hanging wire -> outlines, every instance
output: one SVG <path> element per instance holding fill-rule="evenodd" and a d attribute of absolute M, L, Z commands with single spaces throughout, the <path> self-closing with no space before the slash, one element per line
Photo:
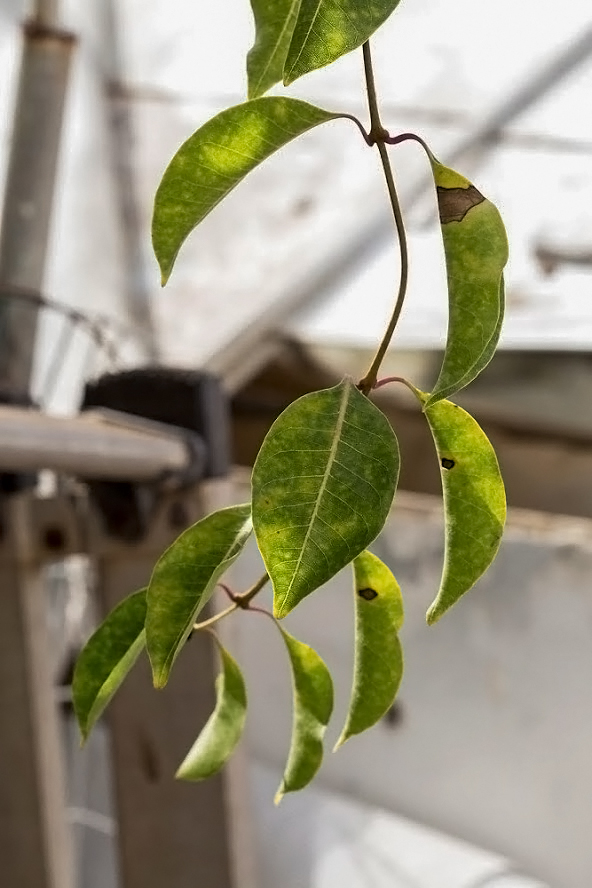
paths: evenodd
<path fill-rule="evenodd" d="M 106 359 L 111 371 L 120 369 L 123 363 L 121 352 L 124 341 L 133 339 L 132 332 L 113 318 L 95 315 L 91 316 L 79 310 L 29 289 L 11 286 L 1 288 L 0 298 L 13 299 L 27 303 L 37 309 L 44 309 L 52 312 L 63 318 L 63 324 L 52 351 L 48 369 L 44 379 L 42 397 L 43 402 L 50 400 L 56 387 L 76 331 L 81 329 L 88 336 L 89 340 Z"/>

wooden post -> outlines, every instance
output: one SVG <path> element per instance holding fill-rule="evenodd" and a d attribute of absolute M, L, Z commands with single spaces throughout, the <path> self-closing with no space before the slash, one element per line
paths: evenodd
<path fill-rule="evenodd" d="M 31 513 L 32 495 L 24 493 L 7 498 L 3 503 L 0 533 L 0 864 L 3 885 L 21 888 L 74 888 L 70 841 L 66 820 L 64 780 L 57 711 L 54 701 L 53 672 L 48 642 L 47 609 Z"/>
<path fill-rule="evenodd" d="M 143 656 L 118 692 L 109 709 L 122 882 L 123 888 L 162 888 L 166 885 L 176 888 L 233 888 L 229 817 L 223 776 L 198 784 L 182 783 L 174 779 L 175 771 L 214 707 L 214 679 L 213 653 L 209 639 L 200 635 L 191 639 L 175 666 L 169 685 L 162 691 L 153 690 L 147 657 Z M 194 511 L 197 497 L 195 492 L 169 505 L 159 520 L 152 523 L 149 538 L 136 546 L 112 541 L 99 558 L 99 594 L 104 610 L 108 611 L 125 596 L 147 584 L 156 559 L 180 531 L 179 518 L 187 525 L 192 502 Z"/>

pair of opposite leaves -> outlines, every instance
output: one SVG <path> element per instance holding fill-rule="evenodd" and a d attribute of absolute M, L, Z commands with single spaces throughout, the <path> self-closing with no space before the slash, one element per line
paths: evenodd
<path fill-rule="evenodd" d="M 399 0 L 367 0 L 363 3 L 353 0 L 251 0 L 256 32 L 255 43 L 247 58 L 248 94 L 250 99 L 259 97 L 280 81 L 287 85 L 306 74 L 330 64 L 345 54 L 361 46 L 386 20 L 398 5 Z"/>
<path fill-rule="evenodd" d="M 399 587 L 390 570 L 375 556 L 363 551 L 353 562 L 356 613 L 354 678 L 348 715 L 336 747 L 375 724 L 393 704 L 402 676 L 403 660 L 398 633 L 403 621 L 403 605 Z M 112 612 L 87 643 L 78 661 L 73 682 L 74 707 L 85 738 L 146 645 L 148 590 L 142 590 L 128 597 Z M 323 757 L 323 739 L 333 708 L 333 688 L 331 676 L 324 662 L 314 650 L 285 631 L 278 625 L 289 655 L 293 687 L 293 719 L 292 740 L 282 783 L 276 796 L 277 803 L 285 793 L 301 789 L 311 781 L 319 768 Z M 232 754 L 242 734 L 246 717 L 247 697 L 243 676 L 236 662 L 215 637 L 223 667 L 216 681 L 216 707 L 178 770 L 178 778 L 194 781 L 206 779 L 219 771 Z M 157 570 L 150 586 L 153 600 L 161 593 Z M 153 657 L 152 664 L 156 675 L 162 676 Z M 239 513 L 243 506 L 223 511 Z M 204 605 L 208 596 L 204 594 L 198 607 Z"/>

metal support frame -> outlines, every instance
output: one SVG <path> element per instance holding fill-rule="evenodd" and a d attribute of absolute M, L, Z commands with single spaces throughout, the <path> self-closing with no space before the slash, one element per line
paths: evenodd
<path fill-rule="evenodd" d="M 203 511 L 198 487 L 162 494 L 145 539 L 130 545 L 105 533 L 103 518 L 86 494 L 37 500 L 31 490 L 5 499 L 0 546 L 0 854 L 6 884 L 26 888 L 73 888 L 72 856 L 65 812 L 66 796 L 58 723 L 47 638 L 46 609 L 41 579 L 43 563 L 78 553 L 90 554 L 97 568 L 99 604 L 103 615 L 136 588 L 147 584 L 156 559 L 187 524 L 198 519 Z M 178 888 L 193 888 L 197 884 L 219 888 L 235 888 L 234 836 L 237 828 L 231 825 L 231 800 L 224 775 L 197 787 L 173 780 L 175 771 L 214 706 L 214 660 L 210 639 L 200 636 L 189 643 L 165 692 L 153 690 L 147 658 L 137 664 L 108 710 L 118 827 L 118 850 L 122 888 L 161 888 L 166 883 Z M 26 657 L 20 648 L 23 638 L 27 643 Z"/>
<path fill-rule="evenodd" d="M 74 35 L 49 26 L 42 15 L 24 26 L 24 42 L 0 236 L 0 387 L 12 393 L 26 393 L 29 389 L 38 314 L 37 307 L 10 297 L 15 287 L 41 290 L 49 235 L 63 115 L 71 60 L 75 42 Z"/>
<path fill-rule="evenodd" d="M 37 499 L 32 488 L 0 500 L 6 511 L 0 526 L 0 719 L 0 860 L 11 884 L 23 888 L 74 888 L 65 811 L 65 797 L 41 575 L 42 564 L 74 554 L 88 554 L 95 562 L 101 611 L 105 615 L 125 596 L 148 583 L 155 562 L 177 535 L 203 513 L 201 489 L 204 479 L 228 474 L 227 419 L 225 400 L 214 379 L 204 374 L 181 374 L 167 369 L 130 372 L 103 378 L 87 388 L 85 413 L 75 418 L 47 417 L 35 410 L 0 406 L 0 470 L 19 472 L 48 468 L 89 481 L 86 491 L 78 485 L 52 499 Z M 214 707 L 214 661 L 210 639 L 199 634 L 187 647 L 165 692 L 154 692 L 146 657 L 136 666 L 108 710 L 117 812 L 122 888 L 194 888 L 195 884 L 231 888 L 237 885 L 233 850 L 238 832 L 231 822 L 230 805 L 236 806 L 236 790 L 227 795 L 224 776 L 197 787 L 174 781 L 175 770 Z M 136 414 L 120 413 L 111 406 L 132 409 Z"/>
<path fill-rule="evenodd" d="M 25 491 L 3 501 L 0 553 L 0 854 L 3 884 L 20 888 L 74 888 L 71 849 L 66 820 L 63 766 L 48 640 L 46 605 L 43 593 L 41 563 L 35 537 L 31 532 L 32 496 Z"/>
<path fill-rule="evenodd" d="M 192 640 L 179 660 L 166 691 L 154 692 L 147 660 L 143 659 L 129 676 L 113 702 L 108 716 L 112 740 L 112 755 L 119 828 L 119 849 L 122 883 L 125 888 L 160 888 L 164 885 L 186 888 L 202 885 L 214 888 L 232 888 L 231 834 L 225 788 L 225 777 L 218 777 L 197 786 L 174 781 L 175 771 L 214 706 L 214 675 L 213 654 L 209 638 L 201 637 Z M 140 545 L 131 546 L 97 535 L 91 545 L 98 569 L 99 594 L 103 612 L 107 612 L 130 592 L 147 584 L 156 559 L 186 524 L 200 516 L 200 502 L 197 490 L 179 497 L 172 497 L 151 523 L 150 532 Z"/>

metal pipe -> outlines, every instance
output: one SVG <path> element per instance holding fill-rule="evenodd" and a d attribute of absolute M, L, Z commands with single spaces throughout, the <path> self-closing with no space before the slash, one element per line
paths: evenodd
<path fill-rule="evenodd" d="M 0 470 L 14 472 L 34 472 L 45 468 L 87 479 L 142 481 L 156 480 L 170 473 L 183 473 L 191 464 L 192 454 L 187 441 L 180 435 L 167 431 L 135 417 L 116 416 L 90 411 L 79 417 L 51 417 L 32 410 L 9 406 L 0 406 Z"/>
<path fill-rule="evenodd" d="M 55 5 L 49 0 L 44 0 L 36 10 L 40 17 L 24 25 L 24 43 L 0 234 L 0 386 L 14 394 L 26 394 L 29 388 L 37 324 L 37 308 L 11 299 L 10 289 L 18 286 L 40 291 L 43 280 L 50 225 L 63 115 L 70 63 L 75 42 L 74 35 L 45 26 L 41 22 L 54 15 Z"/>

